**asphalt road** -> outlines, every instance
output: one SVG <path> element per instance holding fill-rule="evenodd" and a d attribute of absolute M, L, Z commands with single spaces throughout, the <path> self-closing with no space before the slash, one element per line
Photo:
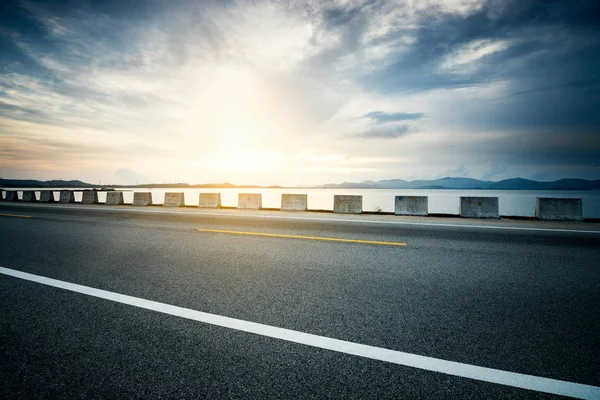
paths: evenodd
<path fill-rule="evenodd" d="M 257 218 L 243 214 L 167 214 L 109 210 L 107 206 L 60 208 L 0 204 L 0 267 L 194 310 L 351 342 L 478 366 L 600 387 L 600 233 L 545 231 L 529 230 L 487 229 L 465 226 L 405 225 L 322 219 Z M 0 398 L 475 398 L 553 398 L 553 395 L 380 361 L 208 324 L 0 274 Z M 208 232 L 201 229 L 404 243 L 400 246 Z M 592 224 L 578 224 L 567 229 L 587 230 Z"/>

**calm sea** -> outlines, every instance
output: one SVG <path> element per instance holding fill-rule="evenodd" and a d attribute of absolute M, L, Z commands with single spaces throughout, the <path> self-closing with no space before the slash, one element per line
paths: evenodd
<path fill-rule="evenodd" d="M 583 198 L 583 213 L 585 218 L 600 218 L 600 191 L 511 191 L 489 190 L 407 190 L 388 189 L 384 190 L 370 189 L 223 189 L 119 189 L 124 191 L 124 199 L 126 203 L 132 203 L 134 191 L 151 191 L 154 204 L 162 204 L 165 192 L 184 192 L 186 205 L 197 205 L 199 200 L 199 192 L 221 192 L 222 206 L 229 207 L 236 207 L 238 193 L 262 193 L 263 208 L 280 208 L 281 193 L 302 193 L 308 195 L 308 208 L 315 210 L 333 210 L 333 197 L 337 194 L 363 195 L 363 211 L 373 211 L 394 212 L 394 197 L 400 195 L 429 196 L 429 213 L 454 214 L 459 214 L 459 196 L 494 196 L 499 197 L 499 211 L 502 216 L 534 216 L 535 210 L 536 197 Z M 99 202 L 104 202 L 106 198 L 106 192 L 98 192 Z M 75 192 L 75 201 L 81 201 L 82 192 Z"/>

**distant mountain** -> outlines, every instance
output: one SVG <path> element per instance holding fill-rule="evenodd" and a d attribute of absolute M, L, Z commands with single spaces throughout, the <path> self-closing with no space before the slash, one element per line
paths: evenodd
<path fill-rule="evenodd" d="M 376 181 L 368 181 L 355 183 L 347 182 L 339 184 L 327 184 L 314 187 L 317 188 L 340 189 L 359 189 L 363 188 L 380 189 L 476 189 L 499 190 L 600 190 L 600 180 L 565 179 L 549 182 L 542 182 L 518 178 L 502 180 L 497 182 L 489 181 L 483 181 L 469 178 L 445 177 L 445 178 L 434 180 L 421 180 L 407 181 L 399 179 Z"/>
<path fill-rule="evenodd" d="M 501 190 L 543 190 L 547 188 L 547 184 L 552 183 L 553 182 L 541 182 L 519 178 L 515 178 L 511 179 L 508 179 L 493 183 L 490 188 Z"/>

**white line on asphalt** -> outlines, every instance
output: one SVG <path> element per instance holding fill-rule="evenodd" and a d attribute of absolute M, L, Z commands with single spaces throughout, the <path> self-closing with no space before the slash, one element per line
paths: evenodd
<path fill-rule="evenodd" d="M 253 214 L 234 214 L 214 212 L 200 212 L 196 211 L 188 212 L 160 210 L 149 210 L 132 207 L 131 209 L 117 208 L 110 206 L 100 208 L 96 206 L 70 206 L 44 205 L 43 208 L 73 209 L 80 210 L 110 211 L 121 212 L 131 212 L 156 214 L 199 216 L 207 215 L 214 216 L 247 218 L 270 219 L 295 220 L 356 223 L 375 224 L 427 226 L 461 228 L 492 229 L 526 231 L 563 233 L 573 233 L 600 234 L 600 230 L 559 229 L 557 228 L 539 228 L 527 227 L 505 226 L 483 225 L 460 224 L 394 221 L 384 221 L 361 219 L 328 218 L 288 216 L 261 215 Z M 25 205 L 31 207 L 36 207 L 41 208 L 37 205 Z"/>
<path fill-rule="evenodd" d="M 103 299 L 218 326 L 324 349 L 425 370 L 530 390 L 584 399 L 600 399 L 600 387 L 511 372 L 450 361 L 335 339 L 238 319 L 203 312 L 139 298 L 67 282 L 6 268 L 0 267 L 0 273 L 6 275 Z"/>

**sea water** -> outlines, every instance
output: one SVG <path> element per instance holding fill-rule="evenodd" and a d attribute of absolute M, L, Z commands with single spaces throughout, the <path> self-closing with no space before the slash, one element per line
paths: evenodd
<path fill-rule="evenodd" d="M 538 191 L 516 190 L 461 190 L 439 189 L 290 189 L 268 188 L 238 188 L 234 189 L 214 188 L 191 189 L 187 188 L 150 189 L 138 188 L 123 188 L 125 203 L 133 203 L 133 193 L 137 191 L 145 192 L 151 191 L 154 204 L 163 204 L 165 192 L 184 192 L 186 205 L 197 206 L 199 202 L 199 193 L 206 192 L 212 193 L 217 192 L 221 193 L 222 207 L 237 207 L 238 193 L 261 193 L 263 208 L 281 208 L 281 194 L 286 193 L 308 194 L 308 209 L 313 210 L 332 210 L 334 194 L 363 195 L 363 210 L 371 212 L 394 212 L 394 196 L 427 196 L 429 204 L 429 213 L 436 214 L 459 214 L 459 197 L 464 196 L 499 197 L 499 213 L 503 216 L 516 216 L 533 217 L 535 213 L 536 197 L 545 197 L 581 198 L 583 202 L 583 214 L 585 218 L 600 218 L 600 191 Z M 98 197 L 101 204 L 106 198 L 106 192 L 99 192 Z M 75 201 L 81 201 L 82 192 L 75 192 Z M 28 189 L 37 191 L 38 199 L 40 189 Z M 27 190 L 25 187 L 11 190 Z M 54 195 L 58 199 L 58 190 Z M 19 193 L 19 199 L 23 194 Z"/>

